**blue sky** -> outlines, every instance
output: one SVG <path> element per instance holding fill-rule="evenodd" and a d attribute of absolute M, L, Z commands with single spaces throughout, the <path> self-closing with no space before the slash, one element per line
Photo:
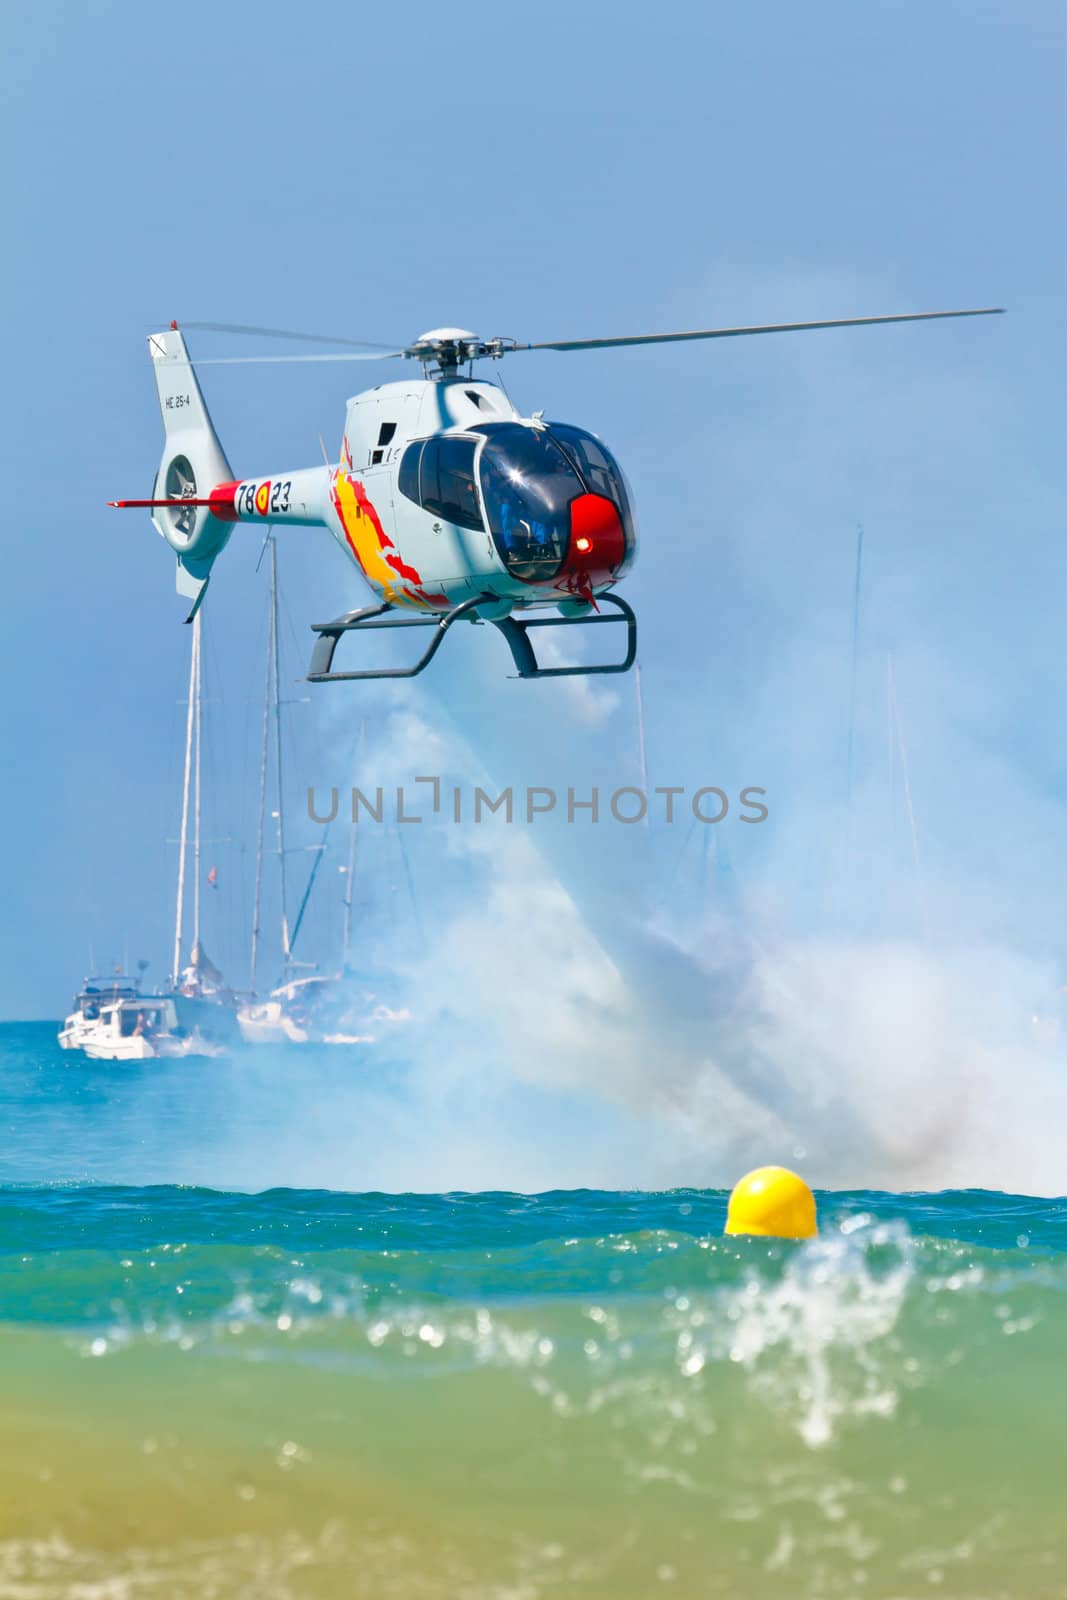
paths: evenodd
<path fill-rule="evenodd" d="M 933 938 L 977 941 L 1055 964 L 1063 945 L 1065 496 L 1062 460 L 1065 13 L 1051 4 L 759 7 L 601 4 L 209 7 L 195 1 L 176 11 L 121 3 L 19 9 L 5 111 L 11 241 L 5 260 L 7 501 L 4 601 L 5 899 L 0 1015 L 58 1015 L 89 961 L 144 953 L 161 972 L 169 949 L 186 633 L 167 552 L 145 519 L 104 505 L 149 490 L 162 442 L 143 335 L 172 318 L 248 321 L 397 341 L 444 322 L 533 339 L 980 304 L 1006 304 L 1005 319 L 587 355 L 516 356 L 504 374 L 517 403 L 593 427 L 615 447 L 634 484 L 644 545 L 627 593 L 640 613 L 650 761 L 658 781 L 766 785 L 774 803 L 766 829 L 728 835 L 734 868 L 769 924 L 806 935 L 917 938 L 922 920 L 899 774 L 887 757 L 886 661 L 891 653 Z M 380 737 L 388 712 L 417 712 L 502 782 L 632 778 L 635 740 L 630 687 L 597 715 L 553 686 L 510 683 L 502 643 L 479 634 L 404 697 L 294 686 L 295 778 L 344 783 L 361 719 Z M 212 829 L 248 842 L 266 596 L 254 536 L 239 529 L 218 567 L 208 605 Z M 320 431 L 334 449 L 360 368 L 207 368 L 203 384 L 223 442 L 239 475 L 315 463 Z M 324 532 L 291 532 L 281 545 L 292 678 L 303 668 L 307 622 L 359 602 L 360 583 Z M 853 554 L 857 522 L 867 530 L 852 818 L 843 808 Z M 439 834 L 419 838 L 415 875 L 431 923 L 455 892 L 457 864 Z M 217 943 L 235 962 L 247 938 L 247 854 L 211 906 Z M 630 847 L 599 836 L 584 849 L 571 891 L 587 906 Z M 402 940 L 401 867 L 381 842 L 382 893 Z M 336 925 L 336 871 L 317 928 L 325 960 Z M 670 877 L 661 860 L 642 869 L 661 890 Z"/>

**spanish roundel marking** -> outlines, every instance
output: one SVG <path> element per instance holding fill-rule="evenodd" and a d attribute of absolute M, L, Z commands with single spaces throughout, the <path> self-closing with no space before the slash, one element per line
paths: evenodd
<path fill-rule="evenodd" d="M 258 513 L 265 516 L 269 509 L 271 485 L 270 480 L 265 480 L 257 489 L 255 495 L 255 506 Z"/>

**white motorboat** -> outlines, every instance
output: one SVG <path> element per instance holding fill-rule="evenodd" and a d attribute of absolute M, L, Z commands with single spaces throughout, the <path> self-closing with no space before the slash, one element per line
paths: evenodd
<path fill-rule="evenodd" d="M 59 1046 L 65 1050 L 81 1050 L 86 1037 L 95 1033 L 100 1019 L 101 1008 L 117 1001 L 137 998 L 140 991 L 140 980 L 116 973 L 109 977 L 92 977 L 84 979 L 83 988 L 74 998 L 72 1012 L 66 1018 L 58 1036 Z"/>
<path fill-rule="evenodd" d="M 189 1034 L 180 1028 L 173 1000 L 166 996 L 137 996 L 117 998 L 100 1005 L 97 1017 L 87 1020 L 78 1046 L 88 1058 L 96 1060 L 135 1061 L 166 1057 L 215 1055 L 219 1051 L 195 1033 Z"/>

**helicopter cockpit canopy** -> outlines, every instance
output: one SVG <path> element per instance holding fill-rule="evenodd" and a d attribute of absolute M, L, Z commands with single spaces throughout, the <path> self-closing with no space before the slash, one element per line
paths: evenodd
<path fill-rule="evenodd" d="M 532 426 L 511 422 L 481 424 L 466 434 L 443 434 L 410 444 L 399 466 L 399 489 L 406 497 L 455 525 L 483 531 L 487 524 L 501 559 L 511 575 L 531 585 L 571 579 L 560 586 L 579 591 L 617 576 L 634 547 L 635 537 L 629 499 L 621 471 L 607 449 L 587 431 L 565 424 Z"/>

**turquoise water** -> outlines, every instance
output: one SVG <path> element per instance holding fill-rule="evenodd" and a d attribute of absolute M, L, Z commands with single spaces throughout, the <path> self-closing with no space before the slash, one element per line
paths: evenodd
<path fill-rule="evenodd" d="M 907 1195 L 861 1191 L 820 1195 L 820 1239 L 801 1245 L 723 1239 L 723 1192 L 388 1195 L 277 1188 L 250 1194 L 148 1181 L 175 1161 L 222 1146 L 235 1115 L 247 1120 L 241 1062 L 201 1063 L 186 1075 L 71 1066 L 53 1058 L 45 1030 L 6 1030 L 0 1073 L 7 1160 L 0 1197 L 0 1597 L 295 1596 L 752 1596 L 953 1596 L 973 1600 L 1067 1596 L 1067 1202 L 977 1192 Z M 144 1181 L 103 1182 L 110 1175 L 138 1170 Z"/>

